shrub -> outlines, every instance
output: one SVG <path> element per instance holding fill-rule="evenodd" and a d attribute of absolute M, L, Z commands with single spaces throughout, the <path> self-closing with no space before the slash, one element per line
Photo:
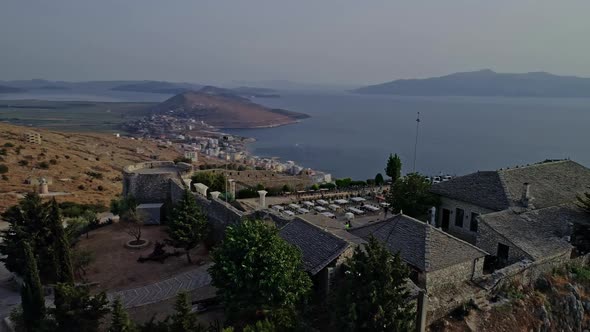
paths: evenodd
<path fill-rule="evenodd" d="M 67 159 L 70 159 L 70 156 L 69 155 L 65 155 L 63 156 Z"/>
<path fill-rule="evenodd" d="M 8 172 L 8 166 L 4 165 L 5 164 L 0 164 L 0 174 L 3 174 Z"/>
<path fill-rule="evenodd" d="M 570 265 L 570 270 L 574 275 L 575 279 L 580 280 L 578 281 L 589 282 L 590 280 L 590 267 L 582 265 L 572 265 L 571 267 Z"/>
<path fill-rule="evenodd" d="M 103 174 L 99 172 L 87 171 L 86 174 L 90 177 L 94 179 L 103 179 Z"/>
<path fill-rule="evenodd" d="M 57 160 L 53 159 L 52 159 L 48 162 L 52 165 L 56 165 L 57 164 Z"/>
<path fill-rule="evenodd" d="M 38 162 L 37 166 L 42 169 L 49 169 L 49 163 L 45 161 L 43 161 L 39 163 Z"/>
<path fill-rule="evenodd" d="M 3 148 L 1 149 L 0 150 L 0 155 L 7 155 L 7 150 Z"/>
<path fill-rule="evenodd" d="M 3 146 L 7 148 L 14 147 L 14 144 L 13 144 L 9 142 L 8 142 L 3 145 Z"/>
<path fill-rule="evenodd" d="M 85 186 L 81 184 L 78 186 L 79 191 L 80 190 L 85 190 Z"/>
<path fill-rule="evenodd" d="M 97 188 L 98 191 L 103 191 L 104 189 L 105 188 L 101 185 L 100 184 Z"/>
<path fill-rule="evenodd" d="M 4 174 L 2 176 L 2 180 L 7 181 L 9 180 L 8 176 Z"/>
<path fill-rule="evenodd" d="M 25 159 L 21 160 L 17 163 L 21 166 L 27 166 L 28 164 L 28 160 L 23 160 Z"/>

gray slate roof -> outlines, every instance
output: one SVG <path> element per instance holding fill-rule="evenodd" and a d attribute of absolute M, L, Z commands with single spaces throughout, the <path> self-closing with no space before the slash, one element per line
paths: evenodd
<path fill-rule="evenodd" d="M 536 260 L 556 255 L 572 248 L 572 247 L 563 237 L 570 235 L 572 230 L 569 223 L 579 224 L 581 223 L 590 224 L 590 215 L 586 213 L 573 204 L 567 204 L 547 208 L 532 210 L 521 210 L 526 212 L 519 213 L 519 209 L 509 209 L 504 211 L 487 214 L 480 216 L 480 221 L 488 225 L 493 229 L 527 254 L 531 259 Z"/>
<path fill-rule="evenodd" d="M 477 172 L 433 185 L 431 191 L 436 194 L 497 211 L 503 210 L 512 207 L 522 206 L 520 201 L 524 190 L 524 183 L 530 183 L 530 193 L 533 198 L 532 204 L 536 208 L 542 208 L 574 202 L 577 196 L 590 189 L 590 169 L 570 160 L 548 162 L 515 168 L 492 171 Z"/>
<path fill-rule="evenodd" d="M 497 211 L 505 209 L 510 205 L 503 184 L 497 171 L 482 171 L 454 178 L 450 180 L 433 185 L 431 191 L 436 194 Z"/>
<path fill-rule="evenodd" d="M 316 274 L 342 254 L 349 246 L 348 242 L 305 221 L 297 218 L 290 222 L 280 229 L 279 233 L 281 237 L 291 244 L 297 247 L 301 250 L 305 270 L 313 275 Z"/>
<path fill-rule="evenodd" d="M 405 215 L 400 214 L 388 219 L 351 229 L 350 232 L 367 240 L 372 236 L 386 245 L 390 252 L 394 254 L 399 252 L 404 261 L 421 271 L 428 272 L 437 270 L 485 256 L 486 252 L 470 244 L 425 223 Z"/>

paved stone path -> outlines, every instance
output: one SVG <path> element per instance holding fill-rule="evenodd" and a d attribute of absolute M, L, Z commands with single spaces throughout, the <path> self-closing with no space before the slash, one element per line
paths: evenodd
<path fill-rule="evenodd" d="M 122 303 L 125 308 L 131 308 L 159 302 L 176 296 L 177 293 L 184 291 L 190 291 L 210 285 L 211 278 L 207 271 L 211 263 L 188 272 L 180 274 L 168 279 L 152 284 L 140 287 L 107 294 L 110 301 L 117 297 L 121 298 Z"/>

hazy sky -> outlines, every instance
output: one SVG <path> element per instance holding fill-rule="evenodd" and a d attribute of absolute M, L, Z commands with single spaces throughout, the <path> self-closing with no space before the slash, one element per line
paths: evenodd
<path fill-rule="evenodd" d="M 349 0 L 211 0 L 207 1 L 189 0 L 3 0 L 0 4 L 0 80 L 39 78 L 70 80 L 145 79 L 214 83 L 236 80 L 289 80 L 307 82 L 349 84 L 375 83 L 399 78 L 422 77 L 485 68 L 506 72 L 547 71 L 559 74 L 590 76 L 590 0 L 492 0 L 397 1 Z"/>

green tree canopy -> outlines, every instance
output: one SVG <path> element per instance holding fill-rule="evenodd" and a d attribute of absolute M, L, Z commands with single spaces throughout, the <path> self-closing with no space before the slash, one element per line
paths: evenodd
<path fill-rule="evenodd" d="M 200 172 L 195 173 L 192 177 L 192 183 L 196 184 L 197 183 L 201 183 L 205 185 L 209 188 L 209 192 L 213 191 L 226 192 L 226 177 L 221 173 L 214 173 L 210 171 Z"/>
<path fill-rule="evenodd" d="M 430 182 L 423 176 L 417 173 L 411 173 L 404 177 L 400 178 L 391 185 L 391 188 L 387 196 L 388 203 L 390 203 L 394 212 L 399 213 L 400 211 L 409 216 L 417 218 L 424 216 L 430 207 L 439 205 L 439 198 L 430 192 Z"/>
<path fill-rule="evenodd" d="M 380 186 L 384 184 L 385 183 L 383 175 L 381 173 L 377 173 L 374 180 L 375 181 L 375 185 Z"/>
<path fill-rule="evenodd" d="M 401 160 L 397 154 L 392 155 L 390 153 L 385 170 L 386 175 L 390 177 L 392 180 L 394 182 L 401 177 L 401 175 L 402 165 Z"/>
<path fill-rule="evenodd" d="M 170 327 L 171 331 L 186 332 L 190 332 L 203 330 L 202 326 L 198 322 L 196 314 L 191 312 L 191 306 L 187 292 L 182 292 L 177 295 L 175 306 L 175 312 L 170 318 Z"/>
<path fill-rule="evenodd" d="M 108 331 L 111 332 L 132 332 L 137 331 L 135 325 L 129 318 L 128 314 L 124 309 L 122 305 L 121 301 L 118 296 L 112 303 L 112 311 L 111 324 Z"/>
<path fill-rule="evenodd" d="M 70 246 L 63 227 L 62 220 L 57 202 L 56 202 L 54 198 L 48 207 L 47 222 L 49 226 L 51 234 L 51 238 L 55 240 L 51 249 L 53 257 L 54 269 L 53 267 L 54 273 L 53 279 L 55 282 L 70 283 L 74 283 L 74 277 L 71 258 Z"/>
<path fill-rule="evenodd" d="M 36 331 L 42 323 L 45 317 L 45 303 L 42 286 L 39 276 L 39 272 L 37 268 L 37 264 L 30 245 L 26 242 L 22 243 L 23 253 L 26 263 L 24 269 L 22 286 L 21 287 L 21 304 L 23 312 L 22 319 L 22 323 L 27 331 Z"/>
<path fill-rule="evenodd" d="M 174 208 L 169 222 L 167 232 L 169 238 L 167 242 L 177 248 L 184 248 L 188 262 L 191 263 L 190 250 L 194 248 L 204 239 L 207 234 L 208 228 L 208 224 L 206 216 L 202 214 L 193 194 L 187 188 L 181 199 Z"/>
<path fill-rule="evenodd" d="M 408 268 L 402 261 L 399 254 L 393 255 L 381 244 L 372 237 L 364 248 L 357 248 L 351 258 L 344 264 L 344 272 L 337 282 L 336 287 L 332 295 L 333 309 L 333 321 L 340 331 L 411 331 L 415 316 L 412 305 L 407 302 L 409 295 L 406 285 L 410 272 Z"/>
<path fill-rule="evenodd" d="M 589 213 L 590 213 L 590 192 L 585 192 L 582 196 L 578 196 L 577 199 L 577 204 L 583 209 Z"/>
<path fill-rule="evenodd" d="M 47 214 L 48 210 L 47 205 L 42 203 L 40 196 L 35 193 L 29 193 L 16 205 L 9 208 L 6 212 L 2 214 L 2 218 L 9 223 L 8 229 L 0 232 L 0 235 L 3 240 L 0 244 L 0 256 L 4 256 L 0 260 L 5 263 L 6 268 L 10 271 L 22 276 L 26 265 L 26 261 L 22 247 L 22 242 L 28 242 L 37 261 L 37 266 L 42 284 L 54 282 L 55 270 L 54 260 L 52 248 L 55 242 L 51 228 L 48 222 Z"/>
<path fill-rule="evenodd" d="M 227 228 L 225 240 L 212 254 L 214 264 L 209 270 L 212 277 L 212 283 L 217 288 L 231 320 L 244 319 L 251 322 L 256 312 L 263 312 L 272 317 L 275 313 L 288 311 L 304 300 L 310 291 L 311 283 L 309 276 L 304 272 L 300 253 L 298 249 L 285 242 L 279 235 L 276 227 L 258 220 L 245 222 Z"/>
<path fill-rule="evenodd" d="M 82 286 L 75 286 L 71 284 L 61 283 L 55 287 L 55 308 L 51 310 L 57 327 L 56 331 L 69 332 L 85 331 L 90 332 L 99 330 L 101 319 L 110 311 L 107 298 L 105 293 L 100 293 L 96 295 L 90 295 L 89 288 Z"/>

